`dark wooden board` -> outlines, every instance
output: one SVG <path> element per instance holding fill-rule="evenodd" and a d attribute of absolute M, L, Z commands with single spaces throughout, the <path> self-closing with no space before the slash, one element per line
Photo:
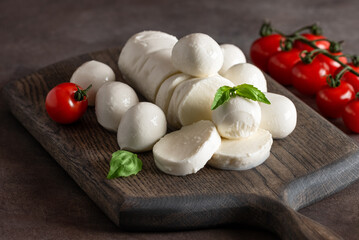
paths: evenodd
<path fill-rule="evenodd" d="M 269 159 L 263 164 L 253 169 L 245 171 L 228 171 L 218 170 L 207 166 L 196 174 L 183 177 L 170 176 L 157 169 L 154 163 L 151 151 L 138 155 L 143 161 L 143 170 L 135 176 L 111 180 L 106 179 L 112 152 L 119 149 L 116 139 L 116 134 L 105 130 L 97 123 L 93 107 L 89 110 L 79 122 L 69 125 L 60 125 L 50 120 L 46 113 L 44 103 L 47 92 L 56 85 L 69 80 L 73 72 L 84 62 L 93 59 L 106 63 L 114 69 L 118 82 L 123 80 L 116 64 L 120 49 L 109 49 L 84 55 L 54 64 L 16 81 L 11 81 L 4 87 L 3 94 L 12 112 L 16 117 L 89 196 L 108 216 L 118 226 L 131 230 L 176 230 L 209 227 L 233 223 L 256 224 L 274 231 L 283 237 L 293 236 L 302 237 L 315 236 L 327 238 L 332 234 L 321 226 L 298 214 L 294 211 L 321 199 L 342 189 L 354 181 L 359 177 L 359 147 L 355 142 L 284 88 L 267 76 L 269 91 L 285 95 L 291 99 L 297 107 L 298 115 L 297 127 L 291 135 L 284 139 L 274 141 Z"/>

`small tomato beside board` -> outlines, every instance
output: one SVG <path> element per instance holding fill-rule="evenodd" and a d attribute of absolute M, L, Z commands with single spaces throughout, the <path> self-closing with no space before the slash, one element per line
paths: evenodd
<path fill-rule="evenodd" d="M 359 104 L 358 95 L 357 93 L 357 98 L 346 105 L 342 114 L 342 118 L 344 122 L 344 123 L 348 128 L 354 132 L 359 133 Z"/>
<path fill-rule="evenodd" d="M 48 115 L 56 122 L 63 124 L 67 124 L 72 123 L 78 120 L 86 111 L 88 104 L 86 93 L 86 90 L 82 90 L 82 88 L 77 85 L 73 83 L 66 82 L 58 85 L 51 89 L 47 95 L 45 104 Z"/>

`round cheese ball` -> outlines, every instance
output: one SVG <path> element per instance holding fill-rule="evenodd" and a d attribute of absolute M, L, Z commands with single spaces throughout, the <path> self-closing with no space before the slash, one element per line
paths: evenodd
<path fill-rule="evenodd" d="M 88 88 L 92 83 L 92 87 L 87 91 L 88 105 L 91 106 L 95 105 L 96 94 L 99 88 L 105 83 L 111 81 L 115 81 L 115 75 L 112 69 L 107 65 L 101 62 L 93 60 L 85 63 L 80 66 L 73 74 L 70 80 L 70 82 L 74 83 L 80 86 L 84 89 Z"/>
<path fill-rule="evenodd" d="M 261 103 L 259 104 L 261 108 L 262 118 L 261 122 L 260 127 L 269 131 L 275 139 L 279 139 L 287 137 L 291 132 L 295 129 L 297 120 L 297 113 L 296 108 L 292 101 L 288 98 L 282 95 L 277 94 L 273 93 L 265 93 L 266 97 L 272 104 L 267 104 Z"/>
<path fill-rule="evenodd" d="M 246 59 L 244 54 L 241 49 L 240 49 L 236 46 L 232 44 L 222 44 L 221 46 L 220 44 L 221 50 L 222 50 L 224 59 L 223 64 L 219 72 L 219 74 L 223 75 L 229 68 L 236 64 L 241 63 L 246 63 Z"/>
<path fill-rule="evenodd" d="M 135 105 L 139 102 L 137 95 L 133 89 L 125 83 L 119 82 L 110 82 L 103 85 L 98 91 L 96 96 L 95 109 L 97 119 L 101 126 L 111 131 L 117 131 L 121 119 L 126 111 L 131 107 Z"/>
<path fill-rule="evenodd" d="M 119 145 L 121 149 L 136 152 L 142 152 L 146 151 L 151 150 L 154 145 L 160 138 L 164 136 L 167 130 L 167 124 L 165 115 L 163 111 L 156 105 L 152 103 L 148 102 L 141 102 L 136 105 L 132 107 L 126 112 L 121 121 L 118 128 L 117 135 L 117 140 Z"/>
<path fill-rule="evenodd" d="M 229 139 L 236 139 L 246 137 L 248 137 L 258 130 L 261 120 L 261 109 L 258 102 L 248 99 L 240 97 L 236 97 L 230 99 L 230 100 L 212 111 L 212 119 L 216 126 L 218 131 L 222 137 Z"/>
<path fill-rule="evenodd" d="M 173 66 L 182 72 L 191 75 L 195 77 L 205 77 L 213 75 L 217 73 L 221 68 L 223 64 L 223 54 L 221 49 L 217 42 L 209 36 L 205 34 L 201 33 L 193 33 L 182 38 L 175 44 L 172 50 L 172 62 Z"/>
<path fill-rule="evenodd" d="M 244 84 L 245 83 L 250 84 L 257 88 L 263 92 L 267 92 L 267 83 L 264 75 L 260 69 L 254 65 L 249 63 L 241 63 L 234 65 L 227 70 L 223 76 L 228 79 L 230 80 L 236 85 Z"/>

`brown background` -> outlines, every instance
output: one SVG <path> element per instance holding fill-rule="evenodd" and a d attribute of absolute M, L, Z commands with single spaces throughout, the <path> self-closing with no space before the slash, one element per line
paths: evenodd
<path fill-rule="evenodd" d="M 180 37 L 193 32 L 205 32 L 221 43 L 233 43 L 241 47 L 247 56 L 251 42 L 258 37 L 258 31 L 263 19 L 270 19 L 277 28 L 287 32 L 304 25 L 319 21 L 327 37 L 334 40 L 345 40 L 345 53 L 359 53 L 359 22 L 358 18 L 359 4 L 355 1 L 316 1 L 312 0 L 298 1 L 129 1 L 42 1 L 1 0 L 0 8 L 0 89 L 9 80 L 21 77 L 55 62 L 84 53 L 123 45 L 132 34 L 145 29 L 160 30 Z M 0 239 L 148 239 L 152 238 L 161 239 L 277 239 L 270 233 L 259 229 L 240 226 L 215 229 L 168 233 L 131 233 L 121 231 L 107 218 L 64 171 L 9 112 L 2 99 L 0 105 Z M 299 212 L 332 229 L 346 239 L 357 239 L 359 235 L 359 181 L 344 190 Z"/>

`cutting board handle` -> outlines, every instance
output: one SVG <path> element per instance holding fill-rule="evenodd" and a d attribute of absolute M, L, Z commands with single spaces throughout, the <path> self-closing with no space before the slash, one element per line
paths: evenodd
<path fill-rule="evenodd" d="M 239 215 L 237 223 L 242 224 L 248 224 L 260 226 L 276 233 L 283 239 L 323 239 L 327 240 L 342 239 L 341 237 L 326 227 L 304 216 L 277 200 L 259 197 L 250 198 L 239 208 Z"/>

